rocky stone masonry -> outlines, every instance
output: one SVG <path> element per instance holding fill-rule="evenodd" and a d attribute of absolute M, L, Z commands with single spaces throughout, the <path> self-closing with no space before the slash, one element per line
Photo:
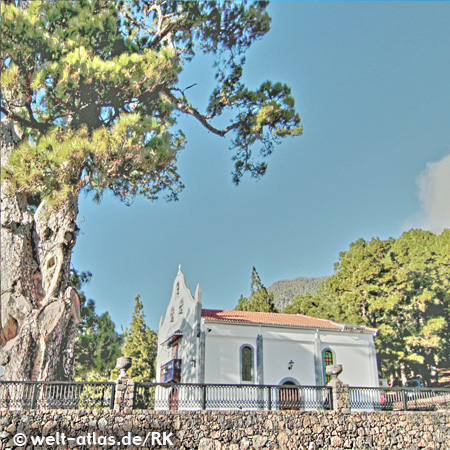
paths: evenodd
<path fill-rule="evenodd" d="M 450 411 L 428 412 L 354 412 L 346 414 L 335 412 L 301 412 L 295 411 L 253 412 L 249 411 L 201 412 L 171 411 L 167 412 L 147 411 L 118 412 L 114 411 L 53 410 L 43 411 L 2 411 L 0 417 L 0 450 L 23 448 L 14 446 L 12 438 L 18 432 L 28 435 L 55 435 L 57 431 L 70 438 L 94 432 L 99 435 L 120 437 L 129 434 L 143 437 L 150 431 L 173 432 L 173 449 L 223 450 L 284 449 L 292 450 L 353 449 L 416 449 L 439 450 L 450 449 Z M 25 450 L 77 448 L 70 446 L 33 447 L 29 444 Z M 131 445 L 114 448 L 140 449 L 167 448 L 162 446 L 138 447 Z M 79 448 L 105 449 L 109 446 L 83 446 Z"/>
<path fill-rule="evenodd" d="M 114 404 L 114 409 L 119 412 L 120 411 L 123 413 L 129 413 L 133 410 L 134 392 L 134 388 L 135 382 L 130 377 L 125 376 L 116 380 L 116 386 Z"/>

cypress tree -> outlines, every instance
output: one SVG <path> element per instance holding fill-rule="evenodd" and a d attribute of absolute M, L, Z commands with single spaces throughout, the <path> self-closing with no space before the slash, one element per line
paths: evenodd
<path fill-rule="evenodd" d="M 156 374 L 155 363 L 157 351 L 157 338 L 156 333 L 149 328 L 146 324 L 142 300 L 141 302 L 139 294 L 135 299 L 135 305 L 130 326 L 124 331 L 124 341 L 122 349 L 123 356 L 133 357 L 131 369 L 126 373 L 136 381 L 150 381 L 155 378 Z"/>
<path fill-rule="evenodd" d="M 275 306 L 273 293 L 269 293 L 263 284 L 255 267 L 253 266 L 251 278 L 251 292 L 248 298 L 241 296 L 235 309 L 243 311 L 272 312 L 279 312 Z"/>

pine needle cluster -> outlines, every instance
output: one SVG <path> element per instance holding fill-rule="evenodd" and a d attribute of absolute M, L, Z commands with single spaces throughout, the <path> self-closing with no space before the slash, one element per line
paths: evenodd
<path fill-rule="evenodd" d="M 12 1 L 2 3 L 0 29 L 2 37 L 0 60 L 2 74 L 1 113 L 21 126 L 24 138 L 2 169 L 2 176 L 11 190 L 55 204 L 70 195 L 78 195 L 83 188 L 98 201 L 108 189 L 121 199 L 130 202 L 139 194 L 153 201 L 163 190 L 169 199 L 176 199 L 183 186 L 177 171 L 177 154 L 185 145 L 184 133 L 176 129 L 177 114 L 191 115 L 208 130 L 220 136 L 232 133 L 235 165 L 233 179 L 237 184 L 246 172 L 257 178 L 264 174 L 267 164 L 264 160 L 283 137 L 301 134 L 302 130 L 289 87 L 281 83 L 264 82 L 257 90 L 249 90 L 242 81 L 246 50 L 270 29 L 270 18 L 266 12 L 267 2 L 211 2 L 78 0 L 74 1 L 36 1 L 23 10 Z M 213 55 L 217 83 L 204 114 L 194 107 L 187 97 L 187 88 L 179 87 L 179 75 L 199 52 Z M 229 126 L 220 130 L 212 122 L 225 112 L 234 116 Z M 259 161 L 252 149 L 259 144 Z"/>

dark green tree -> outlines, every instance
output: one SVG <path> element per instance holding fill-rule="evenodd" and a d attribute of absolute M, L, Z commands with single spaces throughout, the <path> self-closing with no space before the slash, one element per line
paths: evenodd
<path fill-rule="evenodd" d="M 307 293 L 303 295 L 298 295 L 293 298 L 291 302 L 287 305 L 283 311 L 283 313 L 290 314 L 300 314 L 323 318 L 326 316 L 332 315 L 332 311 L 330 311 L 329 306 L 325 309 L 325 302 L 315 294 Z"/>
<path fill-rule="evenodd" d="M 1 204 L 2 306 L 9 319 L 0 334 L 3 344 L 0 353 L 0 361 L 8 379 L 70 379 L 74 376 L 71 352 L 79 318 L 79 300 L 70 280 L 70 261 L 77 234 L 78 196 L 83 189 L 98 201 L 107 190 L 128 203 L 138 194 L 154 200 L 163 190 L 169 198 L 177 198 L 182 186 L 176 167 L 178 152 L 184 147 L 185 137 L 175 124 L 180 113 L 191 116 L 207 130 L 221 137 L 230 135 L 234 165 L 233 180 L 237 185 L 245 173 L 258 178 L 266 172 L 266 158 L 283 138 L 301 134 L 302 130 L 289 87 L 279 82 L 265 81 L 253 91 L 244 85 L 243 76 L 246 50 L 270 30 L 270 18 L 266 10 L 268 2 L 138 0 L 12 1 L 1 1 L 1 32 L 0 63 L 2 82 L 0 111 L 3 116 L 1 126 L 2 200 Z M 180 73 L 196 59 L 197 53 L 210 55 L 214 66 L 216 83 L 205 111 L 198 109 L 189 99 L 190 89 L 201 89 L 193 79 L 188 87 L 179 83 Z M 222 129 L 218 121 L 223 114 L 231 121 Z"/>
<path fill-rule="evenodd" d="M 392 373 L 399 370 L 407 373 L 421 374 L 427 382 L 431 382 L 431 372 L 436 368 L 444 368 L 450 366 L 450 229 L 439 235 L 419 230 L 412 230 L 393 242 L 386 254 L 380 271 L 379 290 L 376 295 L 371 292 L 371 300 L 367 312 L 369 323 L 380 329 L 379 342 L 381 366 L 385 373 Z"/>
<path fill-rule="evenodd" d="M 79 293 L 81 312 L 81 318 L 78 329 L 75 342 L 75 379 L 81 381 L 99 381 L 111 379 L 111 372 L 115 366 L 117 358 L 121 355 L 122 338 L 115 330 L 115 325 L 107 311 L 100 316 L 96 313 L 94 300 L 90 299 L 88 300 L 81 288 L 91 277 L 90 272 L 78 272 L 72 269 L 72 283 Z"/>
<path fill-rule="evenodd" d="M 117 358 L 121 356 L 121 347 L 122 341 L 121 337 L 115 330 L 115 325 L 108 312 L 98 315 L 95 310 L 95 304 L 93 300 L 89 300 L 82 308 L 82 321 L 75 342 L 75 380 L 99 381 L 111 379 L 111 373 L 115 366 Z"/>
<path fill-rule="evenodd" d="M 243 311 L 275 312 L 278 312 L 275 306 L 273 293 L 269 293 L 262 283 L 259 275 L 257 272 L 255 267 L 253 266 L 251 278 L 251 289 L 250 296 L 247 298 L 241 296 L 235 309 Z"/>
<path fill-rule="evenodd" d="M 157 351 L 157 335 L 146 325 L 143 304 L 138 294 L 135 300 L 135 306 L 132 317 L 130 327 L 126 329 L 123 335 L 124 340 L 122 350 L 123 356 L 133 357 L 131 369 L 126 373 L 136 381 L 150 381 L 156 377 L 155 363 Z"/>
<path fill-rule="evenodd" d="M 440 235 L 420 230 L 410 230 L 397 239 L 381 240 L 377 238 L 367 242 L 361 239 L 351 244 L 349 251 L 341 253 L 334 274 L 323 282 L 314 296 L 298 298 L 285 312 L 294 313 L 299 312 L 337 321 L 357 324 L 378 328 L 379 332 L 376 340 L 379 368 L 384 376 L 395 375 L 421 374 L 429 383 L 433 369 L 447 367 L 450 363 L 450 230 L 446 230 Z"/>

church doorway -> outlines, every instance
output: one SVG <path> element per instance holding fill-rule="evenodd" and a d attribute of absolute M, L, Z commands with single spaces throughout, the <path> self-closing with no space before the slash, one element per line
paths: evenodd
<path fill-rule="evenodd" d="M 292 381 L 285 381 L 281 386 L 279 390 L 279 410 L 301 410 L 301 397 L 299 389 L 297 388 L 297 384 Z"/>

